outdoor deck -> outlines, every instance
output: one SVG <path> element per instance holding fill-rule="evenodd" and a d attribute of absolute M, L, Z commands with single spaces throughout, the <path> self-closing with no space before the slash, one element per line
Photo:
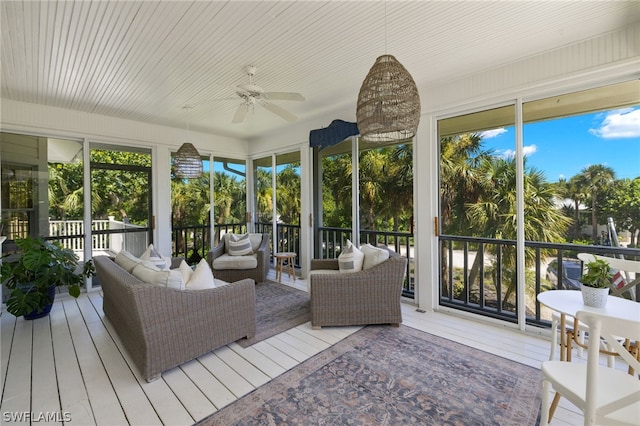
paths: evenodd
<path fill-rule="evenodd" d="M 152 383 L 147 383 L 137 375 L 112 328 L 104 319 L 101 293 L 96 291 L 77 299 L 67 298 L 56 302 L 49 318 L 35 321 L 16 320 L 13 316 L 4 312 L 1 317 L 1 377 L 3 388 L 0 410 L 3 424 L 30 424 L 18 420 L 26 411 L 35 416 L 53 416 L 53 422 L 37 421 L 38 424 L 100 425 L 189 425 L 204 418 L 356 331 L 359 327 L 339 327 L 314 330 L 307 323 L 244 349 L 236 344 L 226 346 L 163 374 L 162 378 Z M 411 304 L 403 304 L 403 324 L 538 368 L 549 352 L 549 341 L 543 338 L 525 335 L 504 328 L 441 313 L 418 313 Z M 582 424 L 582 415 L 563 399 L 554 419 L 556 425 Z M 307 287 L 303 280 L 287 283 L 299 287 Z M 273 279 L 275 274 L 272 269 L 269 278 Z"/>

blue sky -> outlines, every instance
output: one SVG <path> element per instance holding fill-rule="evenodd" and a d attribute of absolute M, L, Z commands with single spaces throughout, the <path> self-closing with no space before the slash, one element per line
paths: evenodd
<path fill-rule="evenodd" d="M 528 124 L 524 125 L 523 142 L 524 151 L 528 158 L 527 165 L 543 171 L 548 181 L 555 182 L 562 177 L 569 179 L 588 166 L 595 164 L 602 164 L 613 169 L 618 179 L 640 177 L 640 107 L 636 107 L 588 114 Z M 484 145 L 505 156 L 513 155 L 515 148 L 515 132 L 513 127 L 483 131 Z"/>

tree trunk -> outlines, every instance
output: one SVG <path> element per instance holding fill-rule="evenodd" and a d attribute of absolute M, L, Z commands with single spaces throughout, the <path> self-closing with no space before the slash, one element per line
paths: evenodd
<path fill-rule="evenodd" d="M 597 244 L 598 240 L 597 218 L 596 211 L 596 195 L 595 190 L 592 196 L 592 236 L 594 244 Z"/>
<path fill-rule="evenodd" d="M 448 252 L 446 244 L 440 244 L 441 250 L 440 248 L 441 255 L 440 253 L 441 262 L 440 283 L 440 287 L 441 297 L 450 297 L 449 293 L 448 262 L 447 256 Z"/>
<path fill-rule="evenodd" d="M 579 238 L 581 235 L 581 230 L 579 212 L 579 200 L 575 198 L 574 203 L 574 222 L 573 226 L 574 230 L 573 234 L 574 238 Z"/>

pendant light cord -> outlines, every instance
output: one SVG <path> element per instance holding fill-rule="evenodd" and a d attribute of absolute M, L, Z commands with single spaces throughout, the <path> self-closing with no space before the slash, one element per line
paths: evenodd
<path fill-rule="evenodd" d="M 384 0 L 384 50 L 385 54 L 389 53 L 387 51 L 387 0 Z"/>
<path fill-rule="evenodd" d="M 190 115 L 189 117 L 190 111 L 193 107 L 189 106 L 184 106 L 183 108 L 185 111 L 187 115 L 186 124 L 187 124 L 186 128 L 186 132 L 185 141 L 188 142 L 189 140 L 189 134 L 190 126 L 189 128 L 190 120 Z"/>

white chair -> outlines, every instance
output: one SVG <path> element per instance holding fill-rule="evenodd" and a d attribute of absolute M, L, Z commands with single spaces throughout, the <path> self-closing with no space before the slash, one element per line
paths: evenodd
<path fill-rule="evenodd" d="M 636 373 L 640 370 L 640 363 L 623 345 L 617 338 L 623 337 L 635 342 L 640 342 L 640 317 L 634 320 L 617 318 L 594 312 L 580 311 L 575 316 L 589 327 L 589 341 L 599 342 L 602 336 L 609 347 L 615 350 L 624 361 L 636 372 L 632 375 L 623 370 L 608 367 L 600 364 L 600 344 L 589 344 L 587 363 L 555 361 L 545 361 L 542 365 L 542 390 L 541 425 L 547 425 L 549 420 L 550 392 L 552 388 L 584 412 L 584 425 L 604 424 L 609 425 L 638 425 L 640 418 L 640 381 Z"/>
<path fill-rule="evenodd" d="M 558 329 L 560 325 L 560 314 L 556 312 L 552 312 L 552 318 L 551 329 L 552 333 L 551 338 L 552 340 L 549 358 L 549 360 L 553 360 L 555 356 L 555 351 L 558 344 Z M 578 322 L 578 330 L 573 332 L 577 333 L 576 336 L 577 342 L 584 345 L 584 337 L 586 332 L 588 332 L 588 327 L 584 324 Z M 567 327 L 573 329 L 574 325 L 574 318 L 570 316 L 566 316 L 566 321 Z M 579 356 L 582 356 L 582 352 L 583 348 L 579 345 L 577 349 Z M 614 366 L 610 364 L 609 366 Z"/>
<path fill-rule="evenodd" d="M 572 331 L 575 335 L 575 340 L 578 344 L 576 350 L 578 356 L 583 357 L 583 347 L 585 344 L 585 335 L 588 333 L 589 329 L 587 325 L 578 321 L 577 330 L 576 329 L 574 317 L 566 316 L 566 327 Z M 555 350 L 558 345 L 558 331 L 561 319 L 559 313 L 553 311 L 552 316 L 552 322 L 551 327 L 552 333 L 551 340 L 552 338 L 549 360 L 554 360 L 555 356 Z M 615 356 L 609 355 L 607 358 L 607 365 L 613 369 L 615 366 Z M 601 349 L 608 351 L 612 351 L 607 345 L 605 341 L 600 341 Z"/>
<path fill-rule="evenodd" d="M 601 259 L 607 261 L 611 267 L 625 273 L 627 282 L 620 288 L 612 288 L 612 294 L 621 297 L 623 292 L 629 292 L 632 300 L 636 299 L 635 288 L 640 282 L 640 277 L 637 276 L 640 274 L 640 262 L 630 260 L 600 256 L 589 253 L 579 253 L 577 257 L 586 264 L 597 259 Z M 551 333 L 552 331 L 552 341 L 549 360 L 553 360 L 555 356 L 555 350 L 558 344 L 557 338 L 558 336 L 558 329 L 560 321 L 560 315 L 555 312 L 552 315 Z M 588 329 L 586 325 L 579 323 L 578 330 L 575 331 L 578 343 L 584 344 L 584 336 Z M 611 368 L 615 366 L 615 357 L 608 357 L 608 364 Z M 570 328 L 574 322 L 572 317 L 566 317 L 567 324 Z M 579 356 L 582 356 L 582 347 L 578 346 L 577 351 Z M 633 281 L 630 277 L 630 273 L 635 273 L 637 278 Z"/>

